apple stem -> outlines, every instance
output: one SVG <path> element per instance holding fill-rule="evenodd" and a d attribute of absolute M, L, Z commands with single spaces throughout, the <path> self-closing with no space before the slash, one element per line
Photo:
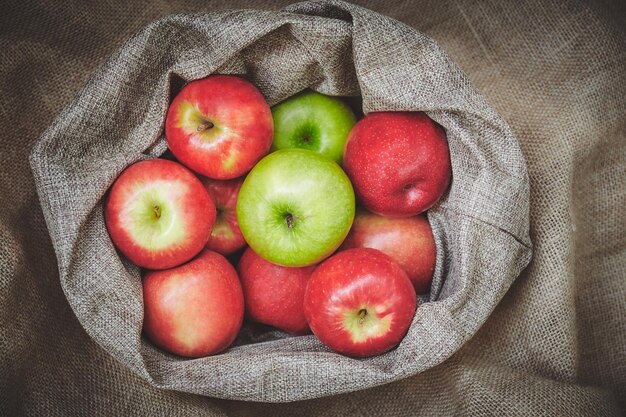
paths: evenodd
<path fill-rule="evenodd" d="M 287 213 L 286 217 L 285 215 L 285 220 L 289 229 L 290 229 L 293 227 L 294 219 L 293 215 L 291 213 Z"/>
<path fill-rule="evenodd" d="M 200 132 L 201 132 L 209 129 L 215 126 L 214 125 L 212 122 L 208 121 L 207 121 L 203 123 L 199 125 L 198 124 L 197 131 Z"/>
<path fill-rule="evenodd" d="M 361 324 L 364 322 L 365 318 L 367 315 L 367 311 L 366 309 L 362 309 L 358 311 L 359 320 L 359 324 Z"/>
<path fill-rule="evenodd" d="M 154 209 L 155 216 L 158 218 L 160 218 L 161 215 L 159 206 L 157 205 L 155 205 L 153 209 Z"/>

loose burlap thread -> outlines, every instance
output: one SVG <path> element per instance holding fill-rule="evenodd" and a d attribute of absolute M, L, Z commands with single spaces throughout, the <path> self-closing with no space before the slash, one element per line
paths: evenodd
<path fill-rule="evenodd" d="M 521 151 L 510 129 L 435 42 L 410 27 L 366 9 L 336 0 L 296 4 L 280 12 L 238 10 L 207 14 L 171 16 L 156 22 L 124 44 L 90 80 L 77 99 L 65 109 L 34 148 L 31 160 L 35 181 L 58 261 L 62 287 L 73 311 L 89 335 L 113 356 L 155 386 L 221 398 L 269 402 L 283 402 L 327 396 L 372 387 L 424 371 L 449 357 L 476 332 L 530 259 L 528 175 Z M 419 307 L 407 335 L 395 350 L 374 358 L 356 360 L 333 353 L 312 335 L 297 337 L 250 335 L 222 354 L 194 360 L 178 358 L 157 350 L 140 335 L 143 317 L 140 269 L 119 257 L 107 234 L 101 209 L 108 187 L 126 166 L 139 160 L 155 157 L 164 151 L 163 121 L 171 97 L 183 83 L 214 73 L 240 74 L 255 83 L 271 105 L 308 87 L 333 96 L 361 96 L 363 111 L 424 111 L 446 129 L 454 177 L 449 192 L 429 213 L 438 248 L 436 275 L 429 299 Z"/>

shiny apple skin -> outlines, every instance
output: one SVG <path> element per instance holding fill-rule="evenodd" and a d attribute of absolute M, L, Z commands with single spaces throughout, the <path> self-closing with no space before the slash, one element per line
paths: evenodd
<path fill-rule="evenodd" d="M 139 266 L 150 269 L 164 269 L 174 267 L 186 262 L 199 253 L 207 243 L 216 216 L 215 207 L 209 195 L 197 177 L 181 164 L 168 160 L 154 159 L 135 163 L 124 170 L 113 184 L 106 200 L 104 213 L 106 225 L 112 241 L 119 251 L 131 261 Z M 154 212 L 156 206 L 159 212 Z"/>
<path fill-rule="evenodd" d="M 201 181 L 211 197 L 215 205 L 217 214 L 215 223 L 206 247 L 223 255 L 229 255 L 246 246 L 246 242 L 242 234 L 237 221 L 236 206 L 238 196 L 244 177 L 230 180 L 213 180 L 202 176 Z"/>
<path fill-rule="evenodd" d="M 351 180 L 357 195 L 367 209 L 377 214 L 390 217 L 407 217 L 419 214 L 431 207 L 441 198 L 449 185 L 452 176 L 450 156 L 447 141 L 443 129 L 422 112 L 375 112 L 367 115 L 354 126 L 347 140 L 343 163 L 344 168 Z"/>
<path fill-rule="evenodd" d="M 143 330 L 145 334 L 157 347 L 180 356 L 195 358 L 219 353 L 228 347 L 234 340 L 243 323 L 244 305 L 242 289 L 235 269 L 222 255 L 209 250 L 205 250 L 188 263 L 173 269 L 147 272 L 143 280 L 144 312 Z"/>
<path fill-rule="evenodd" d="M 410 327 L 417 305 L 417 298 L 410 280 L 402 268 L 387 255 L 375 249 L 365 248 L 355 248 L 336 253 L 317 267 L 310 278 L 305 292 L 304 305 L 305 314 L 311 330 L 323 343 L 338 353 L 353 357 L 366 357 L 378 355 L 388 351 L 400 343 Z M 366 315 L 360 315 L 364 309 Z"/>
<path fill-rule="evenodd" d="M 213 179 L 231 179 L 241 176 L 247 172 L 269 151 L 273 136 L 273 122 L 269 106 L 257 88 L 251 83 L 239 77 L 231 75 L 214 75 L 188 83 L 173 100 L 169 108 L 166 120 L 165 131 L 167 144 L 172 153 L 180 162 L 196 172 Z"/>
<path fill-rule="evenodd" d="M 404 269 L 416 290 L 417 294 L 424 294 L 429 292 L 433 277 L 436 261 L 436 246 L 431 227 L 425 215 L 402 218 L 392 218 L 380 216 L 363 210 L 358 210 L 350 231 L 339 250 L 362 247 L 377 249 L 388 255 Z"/>
<path fill-rule="evenodd" d="M 264 259 L 254 252 L 251 248 L 247 248 L 240 260 L 237 267 L 244 294 L 246 315 L 253 321 L 269 325 L 290 333 L 298 335 L 309 333 L 310 331 L 304 312 L 304 295 L 306 286 L 315 266 L 303 267 L 286 267 L 274 264 Z"/>

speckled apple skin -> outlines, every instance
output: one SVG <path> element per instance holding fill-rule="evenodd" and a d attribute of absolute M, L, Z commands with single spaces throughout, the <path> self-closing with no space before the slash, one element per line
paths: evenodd
<path fill-rule="evenodd" d="M 451 180 L 451 165 L 448 145 L 443 129 L 422 112 L 375 112 L 367 115 L 354 126 L 347 140 L 343 163 L 344 168 L 351 180 L 357 195 L 367 209 L 380 215 L 392 217 L 405 217 L 417 215 L 428 209 L 438 201 L 446 190 Z"/>
<path fill-rule="evenodd" d="M 154 159 L 135 163 L 124 170 L 111 187 L 105 206 L 104 212 L 107 229 L 114 245 L 131 261 L 139 266 L 150 269 L 162 269 L 171 268 L 186 262 L 199 253 L 207 242 L 216 217 L 215 207 L 209 195 L 197 177 L 181 164 L 168 160 Z M 149 216 L 153 205 L 159 205 L 162 211 L 159 225 Z M 137 215 L 137 211 L 143 211 L 142 216 Z M 150 232 L 151 227 L 158 230 Z"/>
<path fill-rule="evenodd" d="M 251 83 L 239 77 L 231 75 L 214 75 L 188 83 L 173 100 L 168 111 L 165 127 L 167 145 L 175 157 L 182 163 L 191 169 L 207 177 L 217 179 L 231 179 L 241 176 L 247 172 L 269 151 L 273 136 L 273 122 L 269 106 L 257 88 Z M 202 131 L 197 130 L 201 121 L 210 121 L 215 127 Z"/>
<path fill-rule="evenodd" d="M 417 294 L 424 294 L 430 292 L 436 261 L 436 246 L 430 225 L 425 215 L 402 218 L 393 218 L 380 216 L 360 209 L 356 216 L 351 229 L 339 250 L 360 247 L 378 249 L 388 255 L 404 269 L 416 290 Z"/>
<path fill-rule="evenodd" d="M 244 294 L 246 316 L 253 321 L 269 325 L 293 334 L 305 334 L 310 332 L 304 312 L 304 295 L 306 286 L 315 266 L 303 267 L 286 267 L 274 264 L 264 259 L 254 252 L 251 248 L 247 248 L 240 260 L 237 267 Z"/>
<path fill-rule="evenodd" d="M 155 345 L 171 353 L 186 357 L 201 357 L 218 353 L 227 348 L 234 340 L 243 323 L 244 305 L 242 289 L 235 269 L 222 255 L 209 250 L 205 250 L 187 264 L 172 269 L 147 273 L 143 280 L 144 317 L 143 328 L 145 334 Z"/>
<path fill-rule="evenodd" d="M 342 354 L 354 357 L 367 357 L 381 354 L 398 345 L 407 332 L 417 307 L 416 294 L 410 280 L 402 268 L 387 255 L 375 249 L 365 248 L 355 248 L 336 253 L 317 267 L 310 278 L 305 292 L 304 309 L 311 330 L 325 345 Z M 353 320 L 361 309 L 368 309 L 369 328 L 363 328 Z"/>
<path fill-rule="evenodd" d="M 236 205 L 237 199 L 244 177 L 228 180 L 216 180 L 202 177 L 201 181 L 211 197 L 216 207 L 217 215 L 209 240 L 206 247 L 219 253 L 225 255 L 229 255 L 246 246 L 246 242 L 242 234 L 238 224 L 236 212 Z"/>

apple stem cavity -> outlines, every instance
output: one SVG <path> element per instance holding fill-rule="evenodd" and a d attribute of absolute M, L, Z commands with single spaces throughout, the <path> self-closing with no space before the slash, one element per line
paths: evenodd
<path fill-rule="evenodd" d="M 157 219 L 161 217 L 161 211 L 159 206 L 157 205 L 156 204 L 153 208 L 155 215 L 155 216 Z"/>
<path fill-rule="evenodd" d="M 205 121 L 205 122 L 198 125 L 197 130 L 198 132 L 202 132 L 206 130 L 210 129 L 215 126 L 214 125 L 211 121 Z"/>

